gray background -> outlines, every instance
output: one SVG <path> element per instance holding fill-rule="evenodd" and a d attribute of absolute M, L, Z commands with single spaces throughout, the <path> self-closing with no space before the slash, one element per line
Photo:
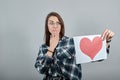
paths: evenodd
<path fill-rule="evenodd" d="M 119 28 L 120 30 L 120 0 L 0 0 L 0 80 L 41 80 L 43 76 L 38 73 L 34 67 L 34 65 L 40 45 L 43 43 L 44 28 L 44 24 L 45 18 L 46 16 L 49 12 L 54 11 L 58 12 L 62 17 L 65 23 L 66 35 L 70 37 L 80 35 L 101 34 L 106 28 L 110 29 L 116 33 L 113 40 L 112 39 L 111 45 L 110 56 L 109 54 L 108 59 L 102 62 L 82 64 L 83 80 L 120 80 L 120 67 L 119 69 L 120 64 L 119 57 L 120 59 L 119 47 L 120 47 L 119 42 L 118 42 L 120 38 L 119 34 L 120 34 Z"/>

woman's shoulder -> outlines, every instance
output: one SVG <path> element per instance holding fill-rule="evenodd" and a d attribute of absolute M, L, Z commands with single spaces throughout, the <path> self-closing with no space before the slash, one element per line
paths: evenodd
<path fill-rule="evenodd" d="M 63 36 L 61 40 L 70 40 L 74 38 L 72 38 L 67 36 Z"/>
<path fill-rule="evenodd" d="M 73 41 L 73 37 L 64 36 L 63 39 L 64 40 L 69 41 Z"/>
<path fill-rule="evenodd" d="M 65 43 L 73 43 L 73 38 L 65 36 L 64 35 L 60 41 L 62 44 Z"/>

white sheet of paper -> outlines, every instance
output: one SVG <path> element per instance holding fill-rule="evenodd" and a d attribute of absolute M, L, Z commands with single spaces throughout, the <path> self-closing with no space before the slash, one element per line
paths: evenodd
<path fill-rule="evenodd" d="M 106 44 L 106 40 L 102 41 L 103 40 L 99 37 L 102 35 L 89 35 L 87 36 L 79 36 L 73 37 L 75 46 L 76 56 L 75 54 L 76 58 L 76 62 L 77 64 L 81 63 L 85 63 L 93 61 L 95 61 L 103 59 L 107 59 Z M 97 44 L 97 48 L 96 46 Z"/>

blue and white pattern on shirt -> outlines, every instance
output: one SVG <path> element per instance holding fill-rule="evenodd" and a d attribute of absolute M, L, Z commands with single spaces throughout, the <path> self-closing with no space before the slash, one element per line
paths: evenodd
<path fill-rule="evenodd" d="M 74 43 L 73 38 L 70 38 L 65 36 L 61 38 L 56 48 L 55 47 L 54 55 L 52 57 L 48 57 L 46 54 L 48 50 L 48 46 L 44 44 L 40 46 L 40 47 L 37 59 L 36 58 L 35 68 L 38 68 L 36 69 L 40 72 L 39 73 L 47 75 L 55 76 L 57 75 L 66 77 L 70 79 L 71 80 L 81 80 L 82 75 L 81 70 L 81 64 L 76 64 L 75 51 Z"/>
<path fill-rule="evenodd" d="M 48 46 L 44 44 L 40 46 L 40 47 L 37 59 L 36 60 L 35 66 L 37 69 L 41 74 L 46 74 L 44 75 L 48 74 L 54 76 L 58 75 L 66 77 L 70 79 L 71 80 L 81 80 L 81 66 L 80 64 L 76 64 L 75 57 L 75 51 L 73 38 L 70 38 L 65 36 L 63 37 L 62 37 L 57 46 L 54 52 L 54 53 L 53 57 L 48 57 L 46 54 L 48 50 Z"/>

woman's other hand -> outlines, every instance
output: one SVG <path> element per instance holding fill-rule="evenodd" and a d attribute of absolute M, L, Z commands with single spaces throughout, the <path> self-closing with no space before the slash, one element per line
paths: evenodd
<path fill-rule="evenodd" d="M 113 37 L 115 33 L 112 31 L 108 29 L 106 29 L 102 34 L 102 39 L 105 40 L 106 38 L 106 41 L 110 41 Z"/>
<path fill-rule="evenodd" d="M 106 39 L 107 44 L 106 45 L 107 49 L 109 46 L 109 44 L 108 44 L 111 40 L 115 34 L 114 32 L 108 29 L 106 29 L 102 34 L 101 36 L 104 41 Z"/>

